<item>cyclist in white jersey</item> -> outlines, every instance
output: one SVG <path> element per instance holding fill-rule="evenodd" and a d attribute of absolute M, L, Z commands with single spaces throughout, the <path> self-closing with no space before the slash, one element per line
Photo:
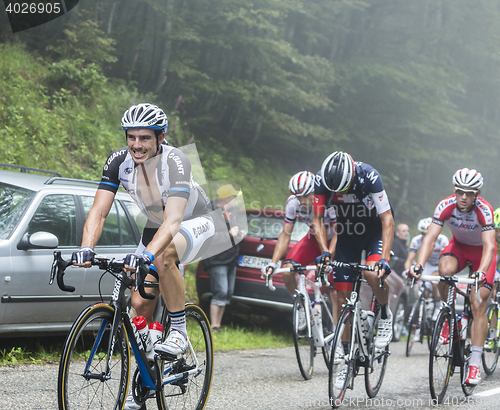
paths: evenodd
<path fill-rule="evenodd" d="M 405 263 L 405 270 L 408 270 L 414 264 L 417 252 L 419 251 L 421 247 L 428 228 L 432 222 L 432 218 L 424 218 L 419 221 L 418 225 L 418 229 L 420 233 L 411 240 L 410 247 L 407 259 Z M 440 233 L 436 239 L 432 253 L 428 260 L 425 264 L 423 270 L 424 274 L 435 275 L 439 275 L 438 268 L 438 263 L 441 253 L 449 243 L 448 237 Z M 433 296 L 434 302 L 433 307 L 433 311 L 428 313 L 432 316 L 437 314 L 442 302 L 439 295 L 438 286 L 436 283 L 425 282 L 425 287 L 427 291 L 425 295 L 426 299 L 429 295 L 429 292 L 433 292 Z"/>
<path fill-rule="evenodd" d="M 82 267 L 90 267 L 96 245 L 101 236 L 106 218 L 113 204 L 114 198 L 120 184 L 128 191 L 148 220 L 136 253 L 127 255 L 125 259 L 125 269 L 133 272 L 141 261 L 150 266 L 150 273 L 145 279 L 149 281 L 159 280 L 160 291 L 171 316 L 170 331 L 164 343 L 155 344 L 155 352 L 175 357 L 186 352 L 188 344 L 185 317 L 185 294 L 183 277 L 176 264 L 190 262 L 197 258 L 210 242 L 215 232 L 214 222 L 208 211 L 208 199 L 201 188 L 192 180 L 191 164 L 186 155 L 178 149 L 168 146 L 164 140 L 168 124 L 166 114 L 153 104 L 140 104 L 131 106 L 124 114 L 121 123 L 126 136 L 127 147 L 113 152 L 106 162 L 100 184 L 84 227 L 81 250 L 73 253 L 73 264 Z M 132 304 L 138 314 L 151 322 L 156 300 L 143 299 L 138 292 L 132 291 Z M 124 410 L 139 410 L 142 405 L 135 402 L 133 395 L 129 393 Z M 158 294 L 158 290 L 146 288 L 146 292 Z"/>
<path fill-rule="evenodd" d="M 314 261 L 316 255 L 320 250 L 319 245 L 316 240 L 312 225 L 314 189 L 314 174 L 307 171 L 303 171 L 296 174 L 290 179 L 289 186 L 289 190 L 292 195 L 287 200 L 285 211 L 284 227 L 278 239 L 270 264 L 262 268 L 262 276 L 270 274 L 278 267 L 278 263 L 289 247 L 292 232 L 297 218 L 311 228 L 301 240 L 296 243 L 287 255 L 283 268 L 291 268 L 293 262 L 298 263 L 303 266 L 311 265 Z M 331 250 L 335 249 L 336 239 L 334 228 L 336 221 L 336 216 L 333 208 L 329 208 L 325 213 L 324 222 L 330 244 Z M 282 273 L 283 280 L 287 289 L 292 296 L 297 288 L 297 280 L 294 272 Z"/>

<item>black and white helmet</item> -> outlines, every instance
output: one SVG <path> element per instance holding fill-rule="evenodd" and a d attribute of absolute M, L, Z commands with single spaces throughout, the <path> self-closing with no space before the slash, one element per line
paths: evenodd
<path fill-rule="evenodd" d="M 477 192 L 483 185 L 483 178 L 481 174 L 474 169 L 462 168 L 464 169 L 457 170 L 453 177 L 453 185 L 457 187 L 464 188 L 474 192 Z"/>
<path fill-rule="evenodd" d="M 123 130 L 134 128 L 147 128 L 157 130 L 162 130 L 166 133 L 168 126 L 168 122 L 166 114 L 160 108 L 155 105 L 147 103 L 140 104 L 131 106 L 124 114 L 121 121 L 121 125 Z"/>
<path fill-rule="evenodd" d="M 335 151 L 323 161 L 321 172 L 322 181 L 325 187 L 334 192 L 341 192 L 347 190 L 350 186 L 354 178 L 355 172 L 355 165 L 351 156 L 347 153 L 339 151 Z"/>
<path fill-rule="evenodd" d="M 428 218 L 421 219 L 418 224 L 418 228 L 419 232 L 423 233 L 427 233 L 428 228 L 432 222 L 432 218 L 428 217 Z"/>
<path fill-rule="evenodd" d="M 292 176 L 289 182 L 289 189 L 292 195 L 299 196 L 303 196 L 307 195 L 313 191 L 314 187 L 314 181 L 315 177 L 313 173 L 308 171 L 302 171 Z"/>

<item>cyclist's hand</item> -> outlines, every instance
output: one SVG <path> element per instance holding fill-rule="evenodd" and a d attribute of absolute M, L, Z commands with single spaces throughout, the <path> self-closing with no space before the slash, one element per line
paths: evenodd
<path fill-rule="evenodd" d="M 324 251 L 321 255 L 315 258 L 315 264 L 318 265 L 318 269 L 319 267 L 319 265 L 324 264 L 322 265 L 328 264 L 331 260 L 331 253 L 327 251 Z"/>
<path fill-rule="evenodd" d="M 411 266 L 408 272 L 410 278 L 414 278 L 418 280 L 422 274 L 423 268 L 421 264 L 416 264 L 412 266 Z"/>
<path fill-rule="evenodd" d="M 140 254 L 127 254 L 124 260 L 124 269 L 127 271 L 135 271 L 137 266 L 138 266 L 138 260 L 141 259 L 144 261 L 144 264 L 151 265 L 154 259 L 154 255 L 152 253 L 145 251 L 144 251 Z"/>
<path fill-rule="evenodd" d="M 95 255 L 95 254 L 94 250 L 90 247 L 83 247 L 78 251 L 73 252 L 71 260 L 72 260 L 73 264 L 73 265 L 81 267 L 90 268 L 91 266 L 91 262 Z"/>
<path fill-rule="evenodd" d="M 391 269 L 389 265 L 385 259 L 380 259 L 375 265 L 375 272 L 377 272 L 379 278 L 389 275 L 391 273 Z"/>
<path fill-rule="evenodd" d="M 479 271 L 475 272 L 474 271 L 471 275 L 471 278 L 475 279 L 477 275 L 479 283 L 480 286 L 484 286 L 488 283 L 487 278 L 485 272 Z"/>
<path fill-rule="evenodd" d="M 276 263 L 272 262 L 269 263 L 269 264 L 261 268 L 261 278 L 263 279 L 267 276 L 272 275 L 273 271 L 278 268 L 278 265 Z"/>

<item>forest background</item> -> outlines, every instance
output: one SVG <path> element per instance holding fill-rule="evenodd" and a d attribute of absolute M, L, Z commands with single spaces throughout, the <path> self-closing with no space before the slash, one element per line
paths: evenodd
<path fill-rule="evenodd" d="M 398 222 L 416 223 L 420 218 L 431 215 L 438 201 L 452 193 L 451 177 L 458 167 L 477 168 L 486 179 L 482 195 L 496 208 L 500 205 L 496 167 L 500 143 L 500 2 L 496 0 L 365 0 L 216 0 L 80 0 L 79 5 L 67 14 L 41 26 L 13 35 L 3 5 L 0 11 L 0 162 L 53 170 L 69 177 L 99 179 L 105 159 L 111 151 L 126 145 L 119 118 L 132 103 L 152 102 L 165 109 L 169 118 L 168 142 L 178 147 L 195 141 L 207 179 L 236 181 L 242 187 L 247 207 L 284 207 L 289 177 L 303 168 L 317 173 L 324 158 L 335 150 L 346 150 L 358 161 L 367 162 L 381 173 Z"/>

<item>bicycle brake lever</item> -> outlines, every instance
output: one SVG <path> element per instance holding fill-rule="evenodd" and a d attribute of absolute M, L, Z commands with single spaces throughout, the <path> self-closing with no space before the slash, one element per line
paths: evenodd
<path fill-rule="evenodd" d="M 266 285 L 271 291 L 275 291 L 276 289 L 274 285 L 273 284 L 272 278 L 272 274 L 266 274 Z"/>
<path fill-rule="evenodd" d="M 75 287 L 71 286 L 65 284 L 63 278 L 65 273 L 65 269 L 72 264 L 71 259 L 67 261 L 63 260 L 61 256 L 61 251 L 54 251 L 54 260 L 52 264 L 49 285 L 52 285 L 55 276 L 56 276 L 58 285 L 61 290 L 69 292 L 75 292 Z"/>
<path fill-rule="evenodd" d="M 138 265 L 136 269 L 135 282 L 136 285 L 135 290 L 138 290 L 140 295 L 145 299 L 153 300 L 157 296 L 153 293 L 149 293 L 145 292 L 144 287 L 144 282 L 146 277 L 149 273 L 149 266 L 144 263 L 143 259 L 138 259 Z"/>
<path fill-rule="evenodd" d="M 479 293 L 479 279 L 477 273 L 475 276 L 475 297 L 478 304 L 481 304 L 482 302 L 482 300 Z"/>
<path fill-rule="evenodd" d="M 379 287 L 382 291 L 383 292 L 385 293 L 386 291 L 386 289 L 383 282 L 383 278 L 381 278 L 383 277 L 379 278 Z"/>

